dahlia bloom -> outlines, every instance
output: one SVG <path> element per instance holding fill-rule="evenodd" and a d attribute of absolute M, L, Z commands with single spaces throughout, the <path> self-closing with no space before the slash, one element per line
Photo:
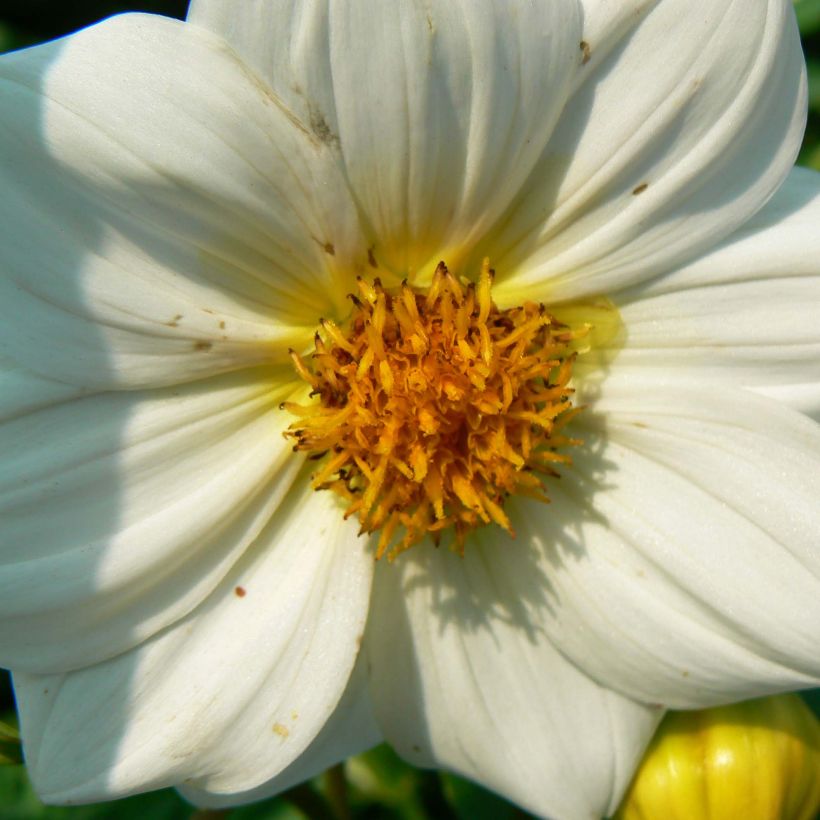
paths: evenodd
<path fill-rule="evenodd" d="M 0 58 L 0 442 L 0 663 L 13 670 L 28 768 L 43 800 L 62 803 L 102 800 L 172 784 L 196 804 L 215 807 L 259 800 L 385 738 L 410 762 L 458 771 L 540 815 L 573 819 L 613 812 L 665 707 L 694 708 L 818 684 L 820 674 L 820 428 L 811 416 L 820 412 L 820 186 L 814 173 L 792 169 L 805 120 L 806 84 L 797 31 L 788 0 L 394 0 L 194 0 L 186 24 L 148 15 L 119 16 L 63 40 Z M 419 422 L 392 426 L 386 398 L 407 351 L 381 352 L 379 298 L 394 306 L 390 344 L 409 341 L 402 312 L 431 305 L 415 351 L 467 386 L 409 381 L 400 408 Z M 435 445 L 443 419 L 416 415 L 411 400 L 451 409 L 456 396 L 468 395 L 465 420 L 495 414 L 492 436 L 461 452 Z M 510 374 L 498 364 L 499 335 L 545 315 L 527 357 L 556 338 L 556 358 L 534 363 L 507 398 Z M 443 261 L 451 290 L 465 288 L 467 329 L 444 354 L 430 349 L 431 329 L 459 327 L 451 303 L 430 297 Z M 337 381 L 342 371 L 362 420 L 338 438 L 307 435 L 298 410 L 331 415 L 348 406 Z M 533 429 L 546 435 L 534 452 L 560 461 L 542 485 L 552 503 L 529 497 L 523 478 Z M 378 540 L 393 512 L 400 530 L 424 535 L 394 558 L 375 560 Z M 548 414 L 573 401 L 566 451 Z M 310 475 L 342 457 L 329 490 L 314 491 Z M 461 552 L 432 540 L 460 522 L 467 531 Z M 330 337 L 340 347 L 321 382 L 314 367 Z M 401 444 L 409 454 L 386 480 L 380 458 Z M 352 292 L 365 312 L 352 322 Z M 326 456 L 309 442 L 334 442 Z M 431 468 L 450 484 L 427 483 Z"/>

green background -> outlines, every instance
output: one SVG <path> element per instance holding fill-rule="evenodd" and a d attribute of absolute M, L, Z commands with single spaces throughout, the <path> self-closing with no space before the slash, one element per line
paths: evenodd
<path fill-rule="evenodd" d="M 443 773 L 419 771 L 402 763 L 385 745 L 347 762 L 313 781 L 269 801 L 223 813 L 195 811 L 170 789 L 115 802 L 72 808 L 44 807 L 32 792 L 22 766 L 0 765 L 0 820 L 179 820 L 228 817 L 232 820 L 297 820 L 306 816 L 334 820 L 422 820 L 426 818 L 470 820 L 504 820 L 531 816 L 464 779 Z M 137 9 L 184 18 L 188 0 L 148 0 L 132 3 L 103 0 L 60 0 L 0 0 L 0 52 L 32 45 L 72 31 L 115 13 Z M 820 0 L 795 0 L 808 68 L 810 104 L 809 123 L 798 163 L 820 171 Z M 14 702 L 8 676 L 0 676 L 0 718 L 7 726 L 0 725 L 0 763 L 13 761 L 19 753 L 13 738 Z M 817 691 L 806 696 L 816 713 L 820 713 L 820 696 Z"/>

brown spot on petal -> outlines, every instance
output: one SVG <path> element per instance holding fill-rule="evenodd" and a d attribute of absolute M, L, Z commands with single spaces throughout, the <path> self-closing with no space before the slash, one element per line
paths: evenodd
<path fill-rule="evenodd" d="M 199 340 L 193 343 L 194 350 L 201 351 L 206 351 L 211 349 L 213 345 L 210 341 Z"/>
<path fill-rule="evenodd" d="M 588 42 L 582 39 L 579 46 L 582 53 L 582 66 L 589 62 L 591 54 L 591 50 L 590 46 Z"/>
<path fill-rule="evenodd" d="M 338 147 L 340 143 L 338 135 L 333 132 L 324 114 L 316 103 L 308 101 L 309 128 L 311 133 L 321 143 L 329 147 Z"/>
<path fill-rule="evenodd" d="M 236 586 L 234 591 L 236 596 L 242 598 L 247 594 L 247 592 L 245 588 L 241 586 Z"/>
<path fill-rule="evenodd" d="M 638 195 L 646 191 L 649 186 L 649 183 L 642 183 L 635 187 L 632 192 L 633 195 Z"/>

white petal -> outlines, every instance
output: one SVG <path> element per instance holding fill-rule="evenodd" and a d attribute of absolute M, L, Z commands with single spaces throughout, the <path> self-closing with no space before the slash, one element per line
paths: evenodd
<path fill-rule="evenodd" d="M 192 3 L 189 19 L 224 36 L 247 62 L 256 68 L 296 113 L 339 150 L 348 179 L 372 239 L 376 260 L 396 273 L 412 274 L 443 259 L 456 266 L 468 246 L 499 217 L 523 184 L 546 143 L 580 63 L 581 17 L 577 0 L 497 0 L 448 0 L 350 3 L 329 1 L 238 4 L 208 0 Z"/>
<path fill-rule="evenodd" d="M 820 403 L 812 405 L 810 398 L 820 395 L 820 174 L 796 168 L 780 191 L 760 213 L 717 248 L 687 266 L 619 296 L 619 305 L 626 332 L 625 346 L 619 352 L 616 367 L 620 373 L 625 367 L 697 368 L 698 379 L 769 389 L 780 388 L 779 394 L 805 411 L 820 410 Z"/>
<path fill-rule="evenodd" d="M 552 482 L 552 505 L 526 505 L 518 521 L 519 535 L 543 577 L 541 599 L 532 604 L 541 614 L 541 625 L 564 653 L 595 679 L 638 699 L 678 708 L 698 707 L 815 685 L 820 679 L 820 425 L 769 400 L 741 390 L 712 390 L 695 381 L 667 379 L 660 371 L 652 377 L 607 380 L 592 408 L 579 416 L 579 433 L 586 441 L 560 483 Z M 533 573 L 518 573 L 522 588 Z"/>
<path fill-rule="evenodd" d="M 521 605 L 520 590 L 491 570 L 491 555 L 515 561 L 514 546 L 505 538 L 485 538 L 468 549 L 464 558 L 426 544 L 378 568 L 365 647 L 371 669 L 371 688 L 378 718 L 388 741 L 411 763 L 444 766 L 474 780 L 541 816 L 596 819 L 614 811 L 660 715 L 660 711 L 634 702 L 594 683 L 561 655 Z"/>
<path fill-rule="evenodd" d="M 722 284 L 741 283 L 752 279 L 818 276 L 820 237 L 815 229 L 820 218 L 820 173 L 798 166 L 791 169 L 783 184 L 764 207 L 722 242 L 686 265 L 619 294 L 619 301 L 627 303 L 641 297 L 660 295 L 690 288 L 707 287 L 714 283 Z"/>
<path fill-rule="evenodd" d="M 575 76 L 575 85 L 579 86 L 588 80 L 588 75 L 627 37 L 643 16 L 656 4 L 659 0 L 621 0 L 617 3 L 613 3 L 609 0 L 580 0 L 582 11 L 582 32 L 583 42 L 579 44 L 582 55 L 583 70 Z"/>
<path fill-rule="evenodd" d="M 809 416 L 820 423 L 820 381 L 815 380 L 809 383 L 768 386 L 758 386 L 754 388 L 756 392 L 788 405 L 792 408 Z"/>
<path fill-rule="evenodd" d="M 83 393 L 81 388 L 56 381 L 40 378 L 12 360 L 0 356 L 0 422 L 5 422 L 21 415 L 79 396 Z"/>
<path fill-rule="evenodd" d="M 176 383 L 255 363 L 285 359 L 288 345 L 304 345 L 320 316 L 342 301 L 355 264 L 366 264 L 365 249 L 356 263 L 357 215 L 333 157 L 219 39 L 192 26 L 159 17 L 126 14 L 57 42 L 0 58 L 0 138 L 2 198 L 0 202 L 0 350 L 40 375 L 88 387 L 153 386 Z"/>
<path fill-rule="evenodd" d="M 519 207 L 478 253 L 489 253 L 500 273 L 497 298 L 516 301 L 537 286 L 542 298 L 557 300 L 613 291 L 682 264 L 727 236 L 761 207 L 784 179 L 799 149 L 807 109 L 804 63 L 790 2 L 774 0 L 749 4 L 727 0 L 661 0 L 637 16 L 616 49 L 606 42 L 607 55 L 597 63 L 590 59 L 588 76 L 568 102 Z M 584 8 L 590 22 L 606 5 L 597 2 Z M 595 54 L 596 42 L 590 42 L 590 56 Z"/>
<path fill-rule="evenodd" d="M 60 404 L 0 425 L 0 653 L 2 665 L 40 673 L 84 666 L 128 649 L 193 609 L 215 585 L 267 521 L 300 465 L 281 433 L 292 417 L 277 408 L 284 389 L 272 386 L 268 370 L 219 377 L 172 390 L 105 394 Z"/>
<path fill-rule="evenodd" d="M 306 484 L 292 493 L 271 524 L 206 601 L 188 617 L 136 649 L 100 665 L 59 676 L 14 675 L 29 772 L 39 795 L 51 803 L 101 800 L 182 783 L 214 793 L 249 791 L 283 770 L 304 752 L 334 712 L 352 671 L 365 621 L 373 561 L 364 541 L 356 540 L 354 522 L 344 522 L 334 497 L 309 490 Z"/>
<path fill-rule="evenodd" d="M 210 792 L 188 786 L 182 786 L 179 791 L 187 800 L 200 807 L 212 809 L 241 805 L 266 799 L 320 774 L 328 768 L 381 742 L 382 737 L 374 716 L 362 660 L 364 654 L 360 654 L 345 691 L 335 710 L 314 740 L 301 755 L 279 774 L 262 785 L 245 792 L 222 794 Z"/>

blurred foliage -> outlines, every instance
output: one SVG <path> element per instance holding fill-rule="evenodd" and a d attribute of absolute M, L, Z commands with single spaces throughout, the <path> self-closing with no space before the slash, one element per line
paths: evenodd
<path fill-rule="evenodd" d="M 8 677 L 0 675 L 0 819 L 5 820 L 211 820 L 299 820 L 304 817 L 333 820 L 520 820 L 529 815 L 480 787 L 452 774 L 420 771 L 403 763 L 386 745 L 352 759 L 315 780 L 268 801 L 227 812 L 196 811 L 171 789 L 104 804 L 68 808 L 44 807 L 36 797 L 21 766 L 9 765 L 18 762 L 20 754 L 15 724 L 13 697 Z M 184 18 L 188 0 L 144 0 L 132 3 L 107 0 L 0 0 L 0 53 L 32 45 L 69 32 L 114 13 L 137 9 Z M 810 106 L 809 122 L 798 163 L 820 170 L 820 0 L 795 0 L 794 5 L 801 31 L 808 70 Z M 820 714 L 820 690 L 804 695 L 816 714 Z"/>
<path fill-rule="evenodd" d="M 806 57 L 809 85 L 809 117 L 803 146 L 797 163 L 820 170 L 820 0 L 795 0 L 794 6 L 800 28 L 804 51 Z"/>
<path fill-rule="evenodd" d="M 802 37 L 806 37 L 820 31 L 820 0 L 795 0 L 794 5 L 795 10 Z"/>

